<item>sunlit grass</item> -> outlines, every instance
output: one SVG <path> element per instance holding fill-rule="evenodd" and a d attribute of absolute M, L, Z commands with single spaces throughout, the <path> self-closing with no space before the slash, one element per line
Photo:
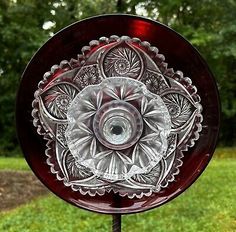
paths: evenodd
<path fill-rule="evenodd" d="M 236 160 L 236 147 L 219 147 L 221 148 L 217 148 L 215 151 L 214 156 L 218 158 L 235 158 Z"/>
<path fill-rule="evenodd" d="M 27 163 L 24 158 L 19 157 L 15 158 L 17 157 L 10 157 L 12 158 L 6 157 L 0 157 L 0 170 L 28 170 L 30 169 Z"/>

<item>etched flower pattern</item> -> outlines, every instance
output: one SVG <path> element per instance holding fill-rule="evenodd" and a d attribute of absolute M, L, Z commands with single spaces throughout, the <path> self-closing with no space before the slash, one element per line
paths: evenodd
<path fill-rule="evenodd" d="M 121 77 L 123 76 L 132 78 L 137 79 L 141 72 L 141 59 L 134 49 L 129 48 L 128 46 L 124 47 L 118 47 L 120 46 L 116 47 L 115 47 L 108 52 L 105 57 L 104 60 L 103 66 L 105 75 L 108 77 Z"/>
<path fill-rule="evenodd" d="M 89 65 L 91 66 L 82 67 L 80 71 L 78 73 L 75 78 L 75 80 L 80 88 L 82 89 L 89 85 L 92 85 L 97 84 L 101 82 L 101 79 L 98 70 L 97 65 Z"/>
<path fill-rule="evenodd" d="M 172 126 L 173 129 L 176 129 L 182 126 L 188 122 L 193 112 L 194 108 L 191 103 L 187 98 L 180 94 L 172 93 L 170 93 L 163 96 L 163 100 L 168 109 L 170 116 L 171 116 Z"/>
<path fill-rule="evenodd" d="M 52 87 L 45 91 L 42 95 L 42 103 L 49 115 L 56 118 L 57 119 L 64 119 L 64 121 L 67 117 L 67 112 L 70 105 L 72 101 L 78 93 L 78 90 L 68 83 L 63 83 L 65 84 L 59 84 Z"/>
<path fill-rule="evenodd" d="M 153 72 L 147 71 L 145 75 L 143 76 L 141 80 L 147 87 L 147 89 L 156 94 L 159 94 L 164 90 L 168 88 L 168 86 L 165 81 L 163 76 L 159 73 L 155 73 Z"/>

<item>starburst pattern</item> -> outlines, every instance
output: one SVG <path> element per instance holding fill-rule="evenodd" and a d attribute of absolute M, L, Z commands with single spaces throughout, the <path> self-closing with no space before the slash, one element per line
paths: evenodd
<path fill-rule="evenodd" d="M 46 110 L 49 114 L 50 115 L 58 119 L 66 119 L 67 117 L 67 112 L 70 105 L 73 99 L 74 99 L 78 92 L 76 88 L 69 84 L 59 84 L 52 87 L 45 91 L 42 95 L 42 103 Z"/>
<path fill-rule="evenodd" d="M 125 47 L 115 47 L 108 52 L 104 59 L 104 65 L 103 63 L 104 72 L 107 77 L 124 76 L 136 79 L 140 74 L 141 70 L 141 60 L 139 56 L 135 51 L 135 50 L 130 48 L 127 46 Z"/>
<path fill-rule="evenodd" d="M 171 117 L 172 124 L 172 128 L 176 129 L 182 126 L 189 121 L 190 117 L 191 116 L 193 111 L 193 107 L 191 103 L 187 98 L 180 94 L 175 93 L 172 93 L 164 95 L 163 100 L 168 109 L 169 113 Z"/>
<path fill-rule="evenodd" d="M 168 86 L 164 78 L 161 73 L 156 73 L 148 71 L 147 71 L 143 77 L 142 77 L 141 81 L 146 85 L 147 89 L 156 94 L 159 94 L 164 90 L 168 88 Z"/>
<path fill-rule="evenodd" d="M 100 78 L 98 70 L 97 65 L 89 65 L 91 66 L 83 67 L 82 67 L 80 71 L 78 73 L 75 78 L 75 80 L 79 87 L 83 89 L 84 88 L 89 85 L 92 85 L 97 84 L 101 82 L 101 78 Z"/>

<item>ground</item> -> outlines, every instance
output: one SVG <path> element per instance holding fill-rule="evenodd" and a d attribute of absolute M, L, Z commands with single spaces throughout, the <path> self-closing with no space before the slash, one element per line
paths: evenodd
<path fill-rule="evenodd" d="M 41 183 L 31 172 L 25 171 L 9 171 L 5 170 L 7 171 L 0 171 L 0 196 L 1 202 L 0 207 L 0 211 L 3 211 L 8 210 L 20 205 L 28 202 L 33 199 L 37 198 L 39 196 L 43 195 L 48 194 L 48 191 Z"/>

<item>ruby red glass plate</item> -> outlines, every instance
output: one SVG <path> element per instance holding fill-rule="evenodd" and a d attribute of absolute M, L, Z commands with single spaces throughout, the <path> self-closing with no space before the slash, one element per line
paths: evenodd
<path fill-rule="evenodd" d="M 22 77 L 17 98 L 16 113 L 17 131 L 21 147 L 28 163 L 35 174 L 51 191 L 64 200 L 78 207 L 101 213 L 115 214 L 136 213 L 157 207 L 171 200 L 183 192 L 201 175 L 211 158 L 215 148 L 219 130 L 220 103 L 216 83 L 206 63 L 194 47 L 180 35 L 163 24 L 141 17 L 126 15 L 105 15 L 91 18 L 75 23 L 58 32 L 41 47 L 28 64 Z"/>

